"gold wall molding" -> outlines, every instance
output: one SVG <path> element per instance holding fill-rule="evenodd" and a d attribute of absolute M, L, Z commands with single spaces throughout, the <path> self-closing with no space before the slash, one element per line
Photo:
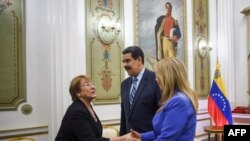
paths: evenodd
<path fill-rule="evenodd" d="M 21 110 L 24 115 L 28 115 L 32 113 L 33 109 L 31 105 L 29 104 L 24 104 L 21 108 Z"/>
<path fill-rule="evenodd" d="M 197 123 L 200 122 L 209 120 L 209 125 L 205 125 L 207 126 L 210 126 L 212 121 L 211 122 L 211 118 L 210 117 L 206 117 L 206 118 L 197 119 Z M 204 137 L 202 136 L 207 136 L 207 133 L 205 133 L 202 126 L 202 133 L 201 134 L 197 134 L 196 133 L 195 138 Z"/>
<path fill-rule="evenodd" d="M 202 136 L 207 136 L 207 133 L 203 133 L 203 134 L 196 135 L 195 138 L 204 137 Z"/>
<path fill-rule="evenodd" d="M 107 126 L 115 126 L 120 125 L 120 119 L 110 119 L 108 120 L 101 120 L 102 125 Z"/>
<path fill-rule="evenodd" d="M 0 130 L 0 139 L 7 139 L 11 138 L 20 137 L 30 136 L 37 135 L 48 134 L 48 126 L 46 125 L 44 126 L 29 127 L 25 128 L 9 129 L 7 129 L 3 130 L 5 129 Z"/>
<path fill-rule="evenodd" d="M 205 113 L 205 111 L 203 112 L 204 111 L 200 112 L 198 111 L 197 115 L 203 115 L 208 114 L 207 110 Z"/>
<path fill-rule="evenodd" d="M 23 137 L 16 137 L 14 138 L 13 138 L 9 141 L 35 141 L 35 139 Z"/>

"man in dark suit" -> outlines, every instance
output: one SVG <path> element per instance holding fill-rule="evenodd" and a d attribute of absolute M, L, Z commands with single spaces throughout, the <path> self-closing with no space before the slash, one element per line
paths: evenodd
<path fill-rule="evenodd" d="M 132 129 L 140 132 L 144 132 L 149 131 L 153 129 L 152 124 L 152 119 L 156 112 L 158 108 L 158 104 L 161 97 L 160 89 L 155 79 L 156 78 L 155 73 L 149 70 L 144 67 L 144 56 L 143 52 L 140 47 L 136 46 L 132 46 L 124 49 L 122 53 L 123 54 L 122 59 L 123 65 L 125 69 L 130 77 L 124 80 L 121 85 L 121 100 L 122 98 L 121 107 L 121 112 L 120 131 L 120 135 L 123 135 L 127 133 Z"/>

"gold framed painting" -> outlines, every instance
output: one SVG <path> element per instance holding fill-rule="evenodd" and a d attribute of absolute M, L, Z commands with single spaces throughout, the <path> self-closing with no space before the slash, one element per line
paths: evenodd
<path fill-rule="evenodd" d="M 86 43 L 87 69 L 87 73 L 96 84 L 96 90 L 97 96 L 95 100 L 94 99 L 94 104 L 101 104 L 120 103 L 120 96 L 121 82 L 124 78 L 124 70 L 121 63 L 121 53 L 124 47 L 124 43 L 123 14 L 123 0 L 86 0 Z"/>
<path fill-rule="evenodd" d="M 25 64 L 25 36 L 24 31 L 25 33 L 24 10 L 24 0 L 0 0 L 0 59 L 0 110 L 16 110 L 19 104 L 26 101 L 26 97 Z"/>
<path fill-rule="evenodd" d="M 185 64 L 187 66 L 187 56 L 186 33 L 186 0 L 159 0 L 155 1 L 149 0 L 135 0 L 134 3 L 134 43 L 142 48 L 145 54 L 145 66 L 150 69 L 153 70 L 155 63 L 160 59 L 170 56 L 174 56 L 180 58 Z M 166 51 L 166 46 L 170 46 L 172 52 Z M 167 13 L 167 9 L 170 9 L 167 5 L 171 5 L 171 13 Z"/>

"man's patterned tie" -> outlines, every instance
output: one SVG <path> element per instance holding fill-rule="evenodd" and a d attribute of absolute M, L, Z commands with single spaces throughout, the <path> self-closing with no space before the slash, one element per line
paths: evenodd
<path fill-rule="evenodd" d="M 138 79 L 135 77 L 133 77 L 132 88 L 129 99 L 130 105 L 130 109 L 132 105 L 132 103 L 136 92 L 137 86 L 136 88 L 137 84 Z"/>

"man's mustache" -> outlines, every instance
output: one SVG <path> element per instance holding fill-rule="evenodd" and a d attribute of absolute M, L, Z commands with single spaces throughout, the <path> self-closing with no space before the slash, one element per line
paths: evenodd
<path fill-rule="evenodd" d="M 130 70 L 131 67 L 127 66 L 123 67 L 126 69 L 124 70 Z"/>

